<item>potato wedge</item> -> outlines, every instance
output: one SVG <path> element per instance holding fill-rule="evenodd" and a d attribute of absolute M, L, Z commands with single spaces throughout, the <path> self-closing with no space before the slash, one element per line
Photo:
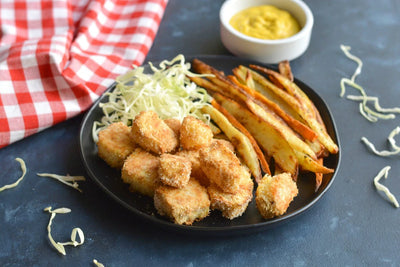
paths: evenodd
<path fill-rule="evenodd" d="M 284 61 L 279 62 L 278 67 L 278 69 L 281 75 L 285 77 L 291 81 L 294 81 L 294 78 L 293 73 L 292 73 L 290 64 L 288 60 L 284 60 Z"/>
<path fill-rule="evenodd" d="M 324 129 L 318 121 L 315 116 L 315 111 L 305 107 L 305 105 L 300 103 L 296 98 L 285 91 L 280 89 L 270 82 L 263 76 L 251 70 L 250 70 L 255 80 L 261 84 L 266 87 L 272 92 L 276 94 L 280 99 L 284 101 L 292 107 L 305 122 L 307 122 L 308 126 L 317 133 L 318 139 L 326 148 L 330 153 L 334 154 L 338 152 L 338 148 L 329 135 Z M 243 66 L 239 67 L 247 68 Z"/>
<path fill-rule="evenodd" d="M 266 98 L 272 102 L 276 103 L 279 107 L 292 117 L 300 122 L 305 123 L 305 122 L 299 115 L 293 107 L 280 97 L 271 90 L 269 89 L 274 87 L 278 90 L 282 91 L 282 92 L 288 94 L 280 88 L 278 88 L 272 83 L 259 74 L 244 66 L 240 66 L 232 70 L 234 74 L 240 82 L 257 91 L 263 95 Z M 253 76 L 256 75 L 256 78 Z"/>
<path fill-rule="evenodd" d="M 314 108 L 314 104 L 312 102 L 304 92 L 292 81 L 279 73 L 269 69 L 256 65 L 250 65 L 251 68 L 261 72 L 272 77 L 283 86 L 284 90 L 297 99 L 300 104 L 306 109 L 307 109 L 312 113 L 315 118 L 316 116 L 315 112 L 318 111 Z"/>
<path fill-rule="evenodd" d="M 279 105 L 265 97 L 264 95 L 250 87 L 244 84 L 240 83 L 236 76 L 228 76 L 229 79 L 238 86 L 239 86 L 246 92 L 254 98 L 254 100 L 259 102 L 267 107 L 276 113 L 280 117 L 295 131 L 299 134 L 305 139 L 310 141 L 314 141 L 317 137 L 316 133 L 312 130 L 306 125 L 295 119 L 284 111 Z M 254 85 L 254 81 L 249 83 Z"/>
<path fill-rule="evenodd" d="M 210 106 L 206 106 L 202 108 L 202 111 L 210 115 L 212 119 L 220 128 L 225 134 L 235 147 L 238 153 L 244 161 L 246 165 L 250 170 L 253 176 L 257 182 L 261 180 L 262 175 L 258 158 L 256 153 L 250 141 L 246 136 L 233 126 L 225 116 L 215 108 Z"/>
<path fill-rule="evenodd" d="M 301 169 L 314 172 L 327 173 L 333 172 L 333 170 L 325 167 L 319 164 L 316 156 L 314 152 L 309 145 L 304 142 L 293 133 L 290 128 L 285 127 L 279 123 L 279 121 L 274 120 L 274 118 L 258 105 L 249 100 L 245 103 L 247 103 L 250 110 L 259 117 L 270 124 L 281 130 L 281 132 L 295 152 Z"/>
<path fill-rule="evenodd" d="M 193 69 L 197 72 L 203 74 L 212 74 L 215 76 L 209 76 L 207 77 L 213 86 L 206 84 L 205 85 L 213 91 L 218 92 L 224 95 L 237 101 L 245 101 L 248 97 L 246 93 L 241 88 L 237 86 L 231 81 L 222 73 L 210 66 L 203 62 L 199 60 L 195 59 L 192 64 Z"/>
<path fill-rule="evenodd" d="M 215 94 L 214 99 L 240 122 L 253 136 L 267 155 L 274 158 L 276 164 L 282 170 L 290 173 L 294 179 L 297 177 L 298 171 L 298 160 L 294 151 L 284 137 L 280 130 L 274 126 L 266 122 L 251 112 L 245 107 L 234 101 L 219 94 Z"/>
<path fill-rule="evenodd" d="M 211 74 L 215 75 L 215 78 L 207 77 L 219 87 L 219 92 L 223 91 L 222 94 L 232 98 L 237 102 L 243 101 L 253 113 L 267 121 L 280 129 L 282 133 L 294 150 L 299 150 L 303 153 L 308 155 L 312 158 L 316 159 L 316 155 L 312 149 L 296 135 L 283 119 L 274 111 L 269 111 L 269 107 L 266 106 L 262 107 L 256 104 L 252 99 L 254 97 L 254 93 L 246 88 L 240 85 L 240 83 L 236 82 L 234 77 L 229 78 L 225 76 L 218 71 L 199 60 L 194 60 L 194 66 L 195 70 L 203 74 Z M 275 106 L 270 102 L 264 101 L 274 108 L 280 110 L 275 103 Z M 281 114 L 287 114 L 282 111 Z M 212 90 L 217 92 L 217 89 Z"/>
<path fill-rule="evenodd" d="M 211 96 L 215 93 L 219 93 L 227 96 L 234 99 L 235 95 L 229 95 L 229 93 L 222 87 L 218 86 L 206 79 L 199 77 L 190 77 L 188 78 L 199 86 L 207 90 L 207 91 Z"/>
<path fill-rule="evenodd" d="M 329 151 L 330 153 L 334 154 L 338 152 L 338 148 L 337 146 L 330 137 L 326 130 L 325 126 L 322 120 L 318 110 L 314 104 L 304 92 L 292 81 L 286 77 L 272 70 L 267 69 L 259 66 L 251 65 L 251 67 L 256 69 L 264 73 L 275 77 L 283 86 L 289 94 L 295 97 L 304 108 L 307 109 L 307 113 L 313 114 L 313 118 L 309 118 L 308 122 L 311 124 L 316 124 L 315 127 L 316 129 L 319 123 L 319 130 L 320 128 L 319 134 L 323 135 L 320 140 L 325 146 Z M 312 120 L 312 122 L 309 121 Z"/>
<path fill-rule="evenodd" d="M 316 180 L 315 188 L 315 192 L 317 192 L 319 188 L 322 183 L 323 178 L 323 174 L 321 173 L 315 173 L 315 182 Z M 318 161 L 322 166 L 323 164 L 323 158 L 319 158 Z"/>
<path fill-rule="evenodd" d="M 305 140 L 305 141 L 310 147 L 314 152 L 316 154 L 317 158 L 323 157 L 327 157 L 329 153 L 321 143 L 317 140 L 311 141 Z"/>
<path fill-rule="evenodd" d="M 280 129 L 284 137 L 288 142 L 294 150 L 298 150 L 305 154 L 309 155 L 310 157 L 315 159 L 317 158 L 314 152 L 309 145 L 302 140 L 293 132 L 291 128 L 286 125 L 280 120 L 273 116 L 273 114 L 253 101 L 249 99 L 245 102 L 249 110 L 265 121 L 279 129 Z"/>
<path fill-rule="evenodd" d="M 301 170 L 312 171 L 310 172 L 319 173 L 324 173 L 322 174 L 333 173 L 334 171 L 334 169 L 328 168 L 322 165 L 318 162 L 318 160 L 313 159 L 309 156 L 308 155 L 301 152 L 295 150 L 296 155 L 298 159 Z"/>
<path fill-rule="evenodd" d="M 270 100 L 257 90 L 253 89 L 257 84 L 252 77 L 251 73 L 247 71 L 246 79 L 246 83 L 253 86 L 252 88 L 244 84 L 240 83 L 236 76 L 228 76 L 232 81 L 243 88 L 247 93 L 252 94 L 256 101 L 260 102 L 268 107 L 276 113 L 295 131 L 301 136 L 305 139 L 305 141 L 311 148 L 318 157 L 323 157 L 327 156 L 325 148 L 317 139 L 316 133 L 312 130 L 305 124 L 299 120 L 302 120 L 300 116 L 297 120 L 285 112 L 279 105 L 274 102 Z M 323 126 L 326 132 L 325 125 L 318 111 L 314 113 L 318 116 L 317 117 L 318 122 Z M 276 81 L 278 84 L 279 82 L 277 79 Z M 237 72 L 238 76 L 241 75 Z"/>

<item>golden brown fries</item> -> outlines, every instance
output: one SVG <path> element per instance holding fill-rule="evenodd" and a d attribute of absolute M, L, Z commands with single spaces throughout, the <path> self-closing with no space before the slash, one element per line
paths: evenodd
<path fill-rule="evenodd" d="M 214 78 L 210 78 L 211 82 L 204 80 L 198 82 L 199 85 L 214 92 L 218 92 L 239 102 L 243 102 L 250 106 L 258 105 L 256 102 L 260 103 L 265 111 L 270 113 L 274 118 L 275 116 L 274 122 L 280 124 L 293 139 L 298 139 L 295 135 L 293 138 L 292 129 L 296 131 L 306 139 L 311 141 L 315 140 L 316 136 L 315 132 L 305 125 L 293 118 L 281 109 L 278 105 L 264 97 L 264 96 L 255 90 L 241 84 L 238 81 L 234 76 L 230 76 L 226 77 L 222 74 L 199 60 L 195 60 L 194 63 L 194 68 L 201 73 L 206 74 L 213 74 L 218 75 Z M 310 156 L 315 158 L 314 152 L 310 148 L 308 153 Z M 298 144 L 304 141 L 298 140 Z M 252 113 L 256 113 L 253 109 Z"/>
<path fill-rule="evenodd" d="M 338 148 L 337 146 L 330 137 L 325 128 L 319 121 L 320 119 L 316 119 L 321 115 L 317 115 L 318 111 L 312 102 L 304 92 L 293 82 L 278 73 L 268 69 L 259 66 L 251 65 L 252 68 L 256 69 L 265 73 L 269 75 L 273 75 L 284 87 L 289 94 L 296 99 L 300 106 L 297 111 L 299 114 L 318 135 L 319 141 L 327 148 L 330 153 L 334 154 L 338 152 Z M 285 99 L 290 99 L 289 97 Z"/>
<path fill-rule="evenodd" d="M 234 101 L 219 94 L 215 94 L 214 99 L 240 122 L 253 136 L 267 155 L 274 158 L 276 164 L 280 166 L 285 172 L 289 172 L 294 178 L 297 177 L 298 171 L 298 160 L 296 154 L 279 129 L 272 125 L 267 123 L 248 110 L 246 107 Z"/>
<path fill-rule="evenodd" d="M 226 76 L 210 66 L 199 60 L 193 60 L 193 68 L 198 72 L 204 74 L 213 74 L 215 77 L 207 77 L 210 81 L 211 85 L 206 82 L 202 81 L 205 89 L 209 89 L 213 92 L 210 93 L 217 92 L 230 98 L 235 99 L 239 101 L 245 102 L 248 97 L 249 97 L 247 93 L 238 86 L 237 86 L 229 79 Z"/>
<path fill-rule="evenodd" d="M 214 97 L 213 106 L 223 114 L 241 133 L 245 132 L 231 121 L 231 117 L 247 130 L 247 138 L 258 144 L 263 151 L 268 159 L 272 165 L 275 174 L 285 172 L 289 172 L 295 181 L 299 170 L 315 172 L 317 191 L 322 182 L 323 174 L 333 173 L 334 169 L 323 166 L 323 158 L 332 153 L 338 153 L 338 148 L 327 132 L 325 125 L 315 105 L 308 97 L 295 83 L 289 62 L 285 61 L 278 65 L 279 73 L 269 69 L 254 65 L 250 65 L 251 69 L 241 65 L 232 70 L 233 75 L 227 75 L 199 60 L 194 60 L 192 66 L 195 71 L 202 74 L 213 74 L 204 78 L 196 77 L 191 78 L 195 83 L 204 88 Z M 259 181 L 259 176 L 252 175 Z M 260 71 L 265 77 L 254 70 Z M 258 151 L 258 158 L 262 159 Z M 256 150 L 257 145 L 252 147 Z"/>
<path fill-rule="evenodd" d="M 207 90 L 207 92 L 211 95 L 213 95 L 215 93 L 219 93 L 225 95 L 229 94 L 227 93 L 225 89 L 220 87 L 209 81 L 204 78 L 198 77 L 188 77 L 199 86 L 202 87 Z M 229 95 L 230 98 L 234 98 L 236 96 L 232 95 Z"/>
<path fill-rule="evenodd" d="M 246 85 L 239 82 L 235 76 L 228 76 L 229 79 L 238 86 L 240 87 L 247 93 L 253 97 L 255 101 L 259 102 L 269 108 L 285 121 L 290 127 L 304 138 L 308 140 L 313 141 L 317 138 L 316 133 L 312 130 L 306 125 L 296 120 L 288 114 L 275 103 L 267 98 L 259 92 L 251 88 Z M 253 84 L 255 83 L 250 83 Z"/>
<path fill-rule="evenodd" d="M 291 81 L 294 81 L 294 78 L 293 73 L 292 73 L 290 64 L 288 60 L 283 60 L 285 61 L 281 61 L 278 65 L 278 68 L 281 75 L 285 77 Z"/>
<path fill-rule="evenodd" d="M 291 70 L 290 65 L 288 61 L 284 61 L 280 62 L 278 68 L 281 76 L 271 70 L 269 71 L 265 71 L 266 69 L 257 66 L 253 69 L 261 69 L 261 71 L 267 74 L 272 81 L 277 85 L 279 84 L 281 88 L 286 89 L 290 93 L 301 101 L 306 98 L 308 108 L 312 109 L 314 111 L 314 115 L 318 122 L 326 133 L 326 128 L 324 123 L 318 111 L 315 106 L 304 93 L 304 92 L 293 83 L 294 79 Z M 318 191 L 323 179 L 323 173 L 319 172 L 316 172 L 315 175 L 316 182 L 315 187 L 315 191 Z M 310 147 L 312 147 L 314 151 L 322 151 L 320 142 L 309 142 Z M 322 152 L 317 156 L 322 156 L 317 159 L 319 165 L 323 165 L 323 157 L 326 156 Z"/>
<path fill-rule="evenodd" d="M 259 71 L 267 75 L 271 78 L 275 79 L 276 83 L 276 84 L 280 84 L 284 90 L 297 99 L 301 106 L 305 109 L 312 113 L 314 117 L 316 116 L 313 103 L 312 103 L 308 97 L 296 84 L 289 79 L 275 71 L 260 66 L 254 65 L 250 65 L 251 68 Z"/>
<path fill-rule="evenodd" d="M 306 123 L 300 116 L 297 112 L 295 108 L 290 105 L 293 103 L 288 103 L 284 97 L 281 96 L 287 95 L 291 97 L 288 93 L 283 90 L 279 88 L 274 84 L 263 76 L 252 70 L 244 66 L 241 65 L 236 68 L 232 70 L 234 74 L 240 82 L 257 91 L 261 93 L 265 97 L 271 101 L 275 103 L 284 111 L 295 119 L 303 123 Z M 293 101 L 294 105 L 300 106 L 294 99 Z"/>
<path fill-rule="evenodd" d="M 320 164 L 317 159 L 312 159 L 309 155 L 305 154 L 300 151 L 295 150 L 297 156 L 299 160 L 299 166 L 300 164 L 302 170 L 305 170 L 310 171 L 316 173 L 321 173 L 326 174 L 335 172 L 334 171 L 334 169 L 328 168 Z"/>
<path fill-rule="evenodd" d="M 294 149 L 302 152 L 308 155 L 312 158 L 316 159 L 316 156 L 313 150 L 301 139 L 295 133 L 290 127 L 285 124 L 275 116 L 273 112 L 261 106 L 256 104 L 255 102 L 250 99 L 246 100 L 246 104 L 249 110 L 267 123 L 271 124 L 280 129 L 284 137 L 292 147 Z"/>
<path fill-rule="evenodd" d="M 212 83 L 220 88 L 212 90 L 220 92 L 224 95 L 234 99 L 234 100 L 240 104 L 244 103 L 251 112 L 256 115 L 266 123 L 267 123 L 278 129 L 283 136 L 292 147 L 298 159 L 300 166 L 303 170 L 307 170 L 315 172 L 322 172 L 327 173 L 333 171 L 322 166 L 316 161 L 317 156 L 313 149 L 296 134 L 283 118 L 278 115 L 279 111 L 275 112 L 261 103 L 256 103 L 254 97 L 255 94 L 252 89 L 240 85 L 234 77 L 226 77 L 218 71 L 202 62 L 197 59 L 194 64 L 196 70 L 204 74 L 214 74 L 216 77 L 209 78 Z M 268 103 L 270 107 L 276 107 L 268 100 L 263 102 Z M 208 85 L 208 89 L 214 86 Z M 283 114 L 287 114 L 279 109 Z"/>
<path fill-rule="evenodd" d="M 319 188 L 322 183 L 323 175 L 322 173 L 315 173 L 315 178 L 316 182 L 315 187 L 315 192 L 317 192 Z M 319 158 L 318 160 L 321 165 L 323 165 L 323 158 Z"/>

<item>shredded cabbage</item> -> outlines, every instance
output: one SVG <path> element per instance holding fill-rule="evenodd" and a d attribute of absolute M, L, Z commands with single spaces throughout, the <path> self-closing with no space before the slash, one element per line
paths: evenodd
<path fill-rule="evenodd" d="M 378 191 L 381 191 L 385 193 L 385 194 L 393 205 L 397 208 L 399 208 L 399 204 L 395 196 L 391 193 L 387 187 L 379 183 L 379 181 L 383 176 L 386 180 L 387 179 L 388 173 L 391 167 L 389 166 L 387 166 L 383 168 L 374 179 L 374 184 Z"/>
<path fill-rule="evenodd" d="M 191 115 L 209 124 L 210 119 L 207 114 L 203 114 L 200 110 L 203 106 L 208 105 L 211 98 L 207 93 L 205 89 L 199 87 L 188 78 L 196 76 L 209 76 L 195 74 L 190 71 L 190 63 L 185 63 L 185 59 L 183 55 L 178 55 L 171 61 L 163 60 L 157 68 L 150 61 L 149 68 L 154 73 L 146 74 L 144 67 L 136 67 L 132 70 L 116 79 L 116 86 L 113 91 L 107 93 L 109 99 L 107 103 L 100 103 L 100 107 L 104 114 L 100 121 L 94 122 L 92 130 L 93 141 L 98 142 L 98 132 L 105 128 L 112 123 L 121 121 L 129 126 L 137 114 L 145 110 L 153 110 L 159 115 L 161 119 L 170 118 L 175 118 L 182 121 L 184 117 Z"/>
<path fill-rule="evenodd" d="M 66 175 L 66 176 L 54 174 L 46 173 L 37 173 L 38 176 L 44 177 L 48 177 L 53 178 L 64 184 L 73 188 L 77 190 L 82 193 L 82 191 L 79 187 L 79 184 L 76 182 L 79 181 L 84 181 L 86 180 L 84 176 L 74 176 Z"/>
<path fill-rule="evenodd" d="M 366 137 L 362 137 L 361 139 L 365 144 L 368 147 L 377 155 L 380 156 L 385 157 L 399 154 L 400 152 L 400 147 L 398 146 L 397 145 L 395 140 L 394 137 L 400 133 L 400 127 L 396 127 L 396 128 L 392 130 L 388 137 L 388 140 L 391 146 L 392 150 L 385 150 L 379 151 L 375 148 L 374 144 L 369 141 Z"/>
<path fill-rule="evenodd" d="M 104 267 L 104 265 L 96 260 L 97 259 L 93 259 L 93 263 L 98 267 Z"/>
<path fill-rule="evenodd" d="M 20 163 L 22 172 L 23 172 L 20 178 L 15 182 L 11 184 L 5 185 L 0 188 L 0 192 L 4 191 L 4 190 L 16 187 L 22 180 L 25 177 L 27 169 L 26 170 L 26 166 L 24 160 L 20 158 L 18 158 L 14 159 Z"/>
<path fill-rule="evenodd" d="M 52 211 L 52 207 L 48 207 L 43 210 L 49 212 L 51 215 L 47 228 L 48 233 L 48 237 L 51 243 L 57 250 L 59 252 L 64 255 L 66 255 L 66 252 L 64 246 L 68 245 L 72 245 L 75 247 L 84 243 L 84 236 L 83 231 L 79 228 L 74 228 L 71 233 L 71 241 L 66 242 L 62 243 L 58 242 L 55 242 L 51 234 L 51 228 L 52 222 L 56 215 L 57 214 L 65 214 L 70 212 L 72 211 L 68 208 L 60 208 L 53 210 Z M 80 242 L 76 241 L 76 237 L 77 233 L 78 234 Z"/>
<path fill-rule="evenodd" d="M 347 78 L 342 78 L 340 82 L 341 90 L 340 96 L 343 97 L 346 91 L 346 85 L 350 86 L 360 91 L 361 95 L 362 96 L 348 95 L 347 99 L 355 101 L 362 101 L 359 105 L 359 110 L 362 116 L 371 122 L 375 122 L 379 119 L 395 119 L 395 113 L 400 113 L 400 108 L 383 108 L 379 105 L 379 101 L 377 97 L 372 97 L 367 95 L 363 87 L 356 83 L 355 80 L 358 75 L 361 74 L 363 64 L 361 59 L 350 53 L 351 47 L 349 46 L 341 45 L 340 48 L 348 58 L 356 62 L 358 65 L 350 80 Z M 375 111 L 373 110 L 367 105 L 371 100 L 374 104 Z"/>

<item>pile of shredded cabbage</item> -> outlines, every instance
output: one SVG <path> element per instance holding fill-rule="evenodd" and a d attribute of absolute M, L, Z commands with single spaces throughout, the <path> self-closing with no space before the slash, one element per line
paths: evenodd
<path fill-rule="evenodd" d="M 191 115 L 209 124 L 210 119 L 207 114 L 203 114 L 200 110 L 203 106 L 208 105 L 211 98 L 207 93 L 205 89 L 198 87 L 195 83 L 190 81 L 188 77 L 201 76 L 208 76 L 195 74 L 190 71 L 190 63 L 186 63 L 183 55 L 179 55 L 170 61 L 164 60 L 157 67 L 150 63 L 148 64 L 152 74 L 147 74 L 144 67 L 136 67 L 132 70 L 116 79 L 116 85 L 115 90 L 107 93 L 108 97 L 108 103 L 99 103 L 104 115 L 101 120 L 94 122 L 92 130 L 93 140 L 98 142 L 98 132 L 105 128 L 112 123 L 121 121 L 129 126 L 137 114 L 145 110 L 152 110 L 156 112 L 161 119 L 170 118 L 175 118 L 182 121 L 184 117 Z"/>

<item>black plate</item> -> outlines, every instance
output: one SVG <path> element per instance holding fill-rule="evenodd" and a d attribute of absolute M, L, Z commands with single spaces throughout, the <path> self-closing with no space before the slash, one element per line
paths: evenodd
<path fill-rule="evenodd" d="M 99 102 L 106 102 L 108 97 L 103 95 L 93 106 L 87 113 L 82 122 L 80 133 L 80 141 L 81 155 L 85 166 L 91 178 L 109 195 L 124 207 L 138 216 L 164 227 L 182 232 L 217 234 L 230 234 L 251 232 L 263 230 L 284 222 L 304 212 L 314 205 L 327 191 L 333 182 L 339 166 L 340 158 L 340 152 L 335 155 L 330 155 L 324 162 L 325 166 L 336 169 L 334 174 L 324 175 L 322 184 L 317 192 L 314 192 L 315 182 L 315 178 L 310 174 L 300 174 L 297 184 L 299 189 L 299 193 L 283 216 L 268 220 L 264 220 L 259 214 L 256 207 L 254 199 L 249 205 L 245 213 L 240 217 L 233 220 L 229 220 L 222 217 L 218 211 L 212 211 L 208 217 L 190 226 L 178 225 L 171 222 L 167 219 L 158 215 L 155 209 L 151 198 L 132 193 L 128 190 L 128 186 L 122 182 L 119 171 L 110 167 L 101 159 L 97 155 L 97 145 L 93 142 L 91 133 L 93 122 L 99 120 L 102 116 L 102 112 L 99 106 Z M 295 81 L 300 88 L 305 92 L 318 108 L 325 123 L 329 134 L 339 146 L 339 141 L 333 118 L 326 104 L 318 95 L 315 91 L 302 82 L 296 79 Z M 240 64 L 247 65 L 252 63 L 259 64 L 248 60 L 227 56 L 198 56 L 197 58 L 218 69 L 223 71 L 227 74 L 231 74 L 231 70 Z M 113 85 L 107 90 L 113 90 L 115 85 Z M 190 62 L 192 58 L 185 59 Z"/>

